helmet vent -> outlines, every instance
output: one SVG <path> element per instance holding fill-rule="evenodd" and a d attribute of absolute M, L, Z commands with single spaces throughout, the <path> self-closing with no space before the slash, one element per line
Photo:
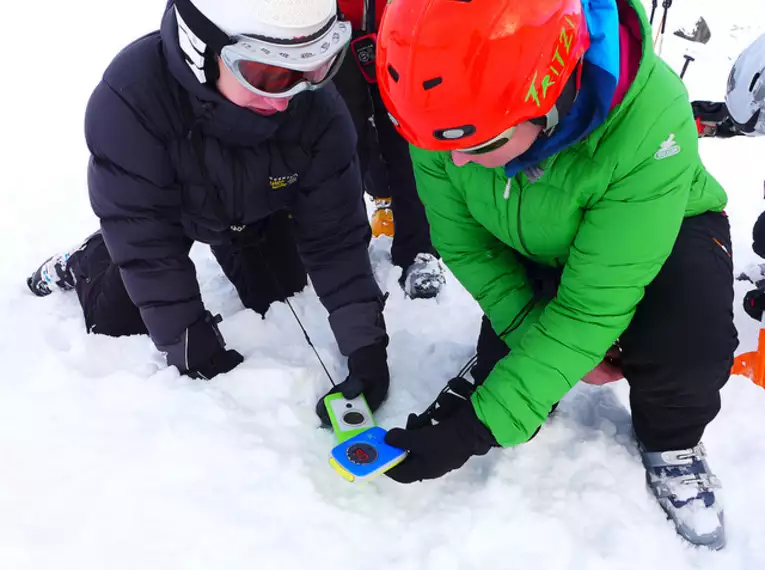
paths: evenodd
<path fill-rule="evenodd" d="M 756 83 L 760 77 L 761 73 L 757 72 L 753 77 L 749 87 L 749 91 L 752 92 Z"/>
<path fill-rule="evenodd" d="M 475 134 L 477 128 L 473 125 L 462 125 L 464 126 L 454 127 L 446 129 L 434 131 L 434 137 L 439 140 L 448 141 L 458 140 Z"/>
<path fill-rule="evenodd" d="M 424 81 L 423 84 L 423 89 L 427 91 L 441 84 L 443 81 L 442 77 L 437 77 Z"/>
<path fill-rule="evenodd" d="M 389 64 L 387 69 L 394 82 L 398 82 L 400 77 L 398 72 Z"/>

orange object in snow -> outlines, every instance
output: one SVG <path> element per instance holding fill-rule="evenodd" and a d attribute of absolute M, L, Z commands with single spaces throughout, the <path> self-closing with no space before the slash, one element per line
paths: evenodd
<path fill-rule="evenodd" d="M 749 377 L 754 383 L 761 387 L 765 388 L 765 329 L 761 328 L 759 333 L 758 344 L 758 350 L 741 354 L 736 357 L 731 372 L 732 375 L 741 375 Z"/>
<path fill-rule="evenodd" d="M 394 235 L 394 221 L 390 198 L 376 198 L 375 203 L 376 209 L 371 218 L 371 223 L 372 233 L 374 237 L 387 236 L 392 238 Z"/>

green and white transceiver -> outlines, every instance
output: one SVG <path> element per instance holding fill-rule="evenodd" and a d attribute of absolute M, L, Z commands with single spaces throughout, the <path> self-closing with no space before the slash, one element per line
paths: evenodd
<path fill-rule="evenodd" d="M 345 399 L 341 393 L 336 393 L 325 396 L 324 400 L 338 443 L 342 443 L 376 425 L 372 414 L 362 393 L 354 399 Z"/>

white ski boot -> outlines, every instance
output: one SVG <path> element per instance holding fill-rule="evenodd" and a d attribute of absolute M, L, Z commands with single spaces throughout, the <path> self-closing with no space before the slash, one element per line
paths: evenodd
<path fill-rule="evenodd" d="M 646 471 L 648 485 L 662 508 L 675 525 L 678 533 L 692 544 L 718 550 L 725 546 L 725 538 L 723 508 L 715 492 L 722 486 L 716 476 L 712 473 L 706 460 L 705 449 L 701 443 L 693 448 L 660 452 L 648 452 L 641 449 L 642 458 Z"/>

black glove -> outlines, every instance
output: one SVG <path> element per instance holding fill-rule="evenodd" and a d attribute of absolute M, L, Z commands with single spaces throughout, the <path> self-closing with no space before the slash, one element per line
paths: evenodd
<path fill-rule="evenodd" d="M 762 320 L 763 311 L 765 311 L 765 291 L 759 289 L 755 289 L 748 292 L 744 297 L 743 304 L 745 312 L 751 317 L 759 322 Z"/>
<path fill-rule="evenodd" d="M 222 348 L 212 356 L 208 361 L 185 373 L 188 376 L 195 379 L 210 380 L 219 374 L 227 373 L 243 362 L 243 356 L 235 350 L 227 350 Z"/>
<path fill-rule="evenodd" d="M 400 483 L 410 483 L 421 480 L 438 478 L 451 471 L 459 468 L 473 455 L 485 455 L 493 447 L 498 447 L 496 440 L 489 429 L 478 419 L 469 397 L 464 397 L 466 386 L 471 384 L 462 378 L 452 379 L 431 407 L 419 416 L 410 414 L 406 429 L 391 429 L 385 439 L 387 444 L 410 451 L 404 462 L 385 473 L 388 477 Z M 432 420 L 439 421 L 436 425 L 432 425 Z"/>
<path fill-rule="evenodd" d="M 157 345 L 158 349 L 166 354 L 167 363 L 171 366 L 175 366 L 184 374 L 196 379 L 209 380 L 220 374 L 229 372 L 243 361 L 243 356 L 234 350 L 226 350 L 224 341 L 217 325 L 223 319 L 218 315 L 214 316 L 207 310 L 202 317 L 186 329 L 179 340 L 169 345 L 163 346 Z"/>
<path fill-rule="evenodd" d="M 331 422 L 324 403 L 324 396 L 340 392 L 347 399 L 352 399 L 363 393 L 369 407 L 372 412 L 376 411 L 386 398 L 389 386 L 389 372 L 387 362 L 387 352 L 385 346 L 380 344 L 360 348 L 349 356 L 348 361 L 349 375 L 344 381 L 334 387 L 317 402 L 316 411 L 324 426 L 330 426 Z"/>

